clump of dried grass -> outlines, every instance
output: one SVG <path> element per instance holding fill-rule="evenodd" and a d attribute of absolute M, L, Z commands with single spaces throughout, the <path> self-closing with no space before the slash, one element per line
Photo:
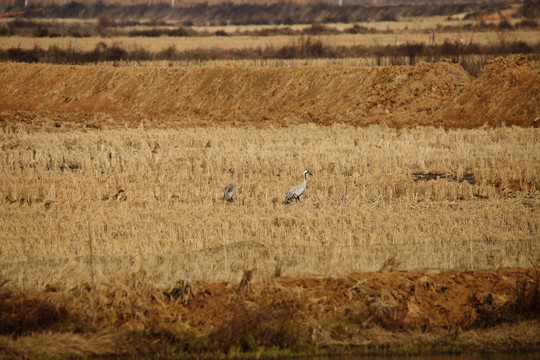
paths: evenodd
<path fill-rule="evenodd" d="M 83 335 L 69 332 L 65 333 L 47 332 L 43 332 L 15 338 L 8 336 L 0 335 L 0 357 L 7 358 L 29 358 L 50 357 L 81 357 L 96 356 L 117 355 L 123 352 L 118 345 L 117 338 L 114 334 L 103 332 L 105 333 L 87 334 Z"/>
<path fill-rule="evenodd" d="M 49 329 L 58 329 L 71 326 L 77 319 L 72 318 L 67 308 L 63 302 L 43 296 L 42 294 L 28 294 L 17 290 L 5 289 L 0 291 L 0 315 L 2 319 L 0 326 L 0 334 L 7 334 L 19 336 L 34 331 L 41 331 Z"/>

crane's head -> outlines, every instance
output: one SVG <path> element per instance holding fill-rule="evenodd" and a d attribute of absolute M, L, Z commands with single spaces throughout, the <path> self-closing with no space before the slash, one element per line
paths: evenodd
<path fill-rule="evenodd" d="M 232 168 L 228 170 L 230 171 L 229 172 L 232 174 L 236 173 L 235 172 Z"/>
<path fill-rule="evenodd" d="M 306 174 L 308 174 L 312 175 L 312 173 L 310 173 L 310 171 L 306 169 L 306 171 L 305 169 L 303 173 L 305 177 Z"/>

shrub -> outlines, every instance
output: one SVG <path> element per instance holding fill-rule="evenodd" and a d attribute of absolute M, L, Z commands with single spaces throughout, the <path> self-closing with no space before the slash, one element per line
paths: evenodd
<path fill-rule="evenodd" d="M 0 293 L 0 320 L 0 334 L 20 335 L 41 330 L 48 329 L 58 324 L 69 320 L 70 316 L 65 306 L 55 306 L 46 300 L 23 295 L 10 290 L 2 290 Z"/>

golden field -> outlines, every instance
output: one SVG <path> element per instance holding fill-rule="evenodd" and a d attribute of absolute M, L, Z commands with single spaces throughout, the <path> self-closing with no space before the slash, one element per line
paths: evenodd
<path fill-rule="evenodd" d="M 46 133 L 5 128 L 1 134 L 1 252 L 2 274 L 15 287 L 40 289 L 47 285 L 71 286 L 89 280 L 108 282 L 120 272 L 132 273 L 144 268 L 153 284 L 166 286 L 180 279 L 238 282 L 244 270 L 257 268 L 260 274 L 273 274 L 276 270 L 287 276 L 320 275 L 335 276 L 362 271 L 377 271 L 391 257 L 397 270 L 440 269 L 488 269 L 536 266 L 540 257 L 538 208 L 540 203 L 540 131 L 535 128 L 491 128 L 446 130 L 433 128 L 395 129 L 377 126 L 361 128 L 337 125 L 329 127 L 304 125 L 273 129 L 213 128 L 97 130 L 84 129 Z M 304 167 L 314 173 L 300 202 L 284 205 L 285 191 L 299 183 Z M 237 199 L 231 204 L 222 202 L 222 190 L 228 182 L 228 168 L 236 169 Z"/>
<path fill-rule="evenodd" d="M 95 49 L 99 43 L 109 46 L 115 45 L 132 52 L 140 48 L 153 52 L 157 52 L 172 48 L 178 51 L 201 50 L 216 50 L 254 49 L 269 47 L 281 47 L 296 43 L 306 34 L 257 36 L 257 31 L 268 30 L 286 30 L 299 32 L 308 30 L 315 25 L 252 25 L 198 26 L 188 28 L 211 36 L 190 36 L 185 37 L 171 36 L 150 37 L 140 36 L 128 36 L 128 32 L 153 29 L 172 30 L 183 26 L 173 22 L 165 26 L 145 26 L 141 25 L 104 28 L 101 32 L 108 31 L 107 36 L 75 37 L 71 36 L 53 37 L 40 37 L 17 35 L 1 38 L 0 49 L 18 48 L 29 49 L 36 47 L 48 49 L 54 46 L 63 49 L 73 49 L 77 51 L 89 51 Z M 438 45 L 448 42 L 453 43 L 461 41 L 465 44 L 473 44 L 481 46 L 517 42 L 522 42 L 535 47 L 540 41 L 540 31 L 536 28 L 526 28 L 498 29 L 500 20 L 452 20 L 441 15 L 421 18 L 405 18 L 395 21 L 360 22 L 355 24 L 336 23 L 323 25 L 325 29 L 337 31 L 341 33 L 317 35 L 312 37 L 326 46 L 339 47 L 364 46 L 364 47 L 393 46 L 412 44 Z M 42 20 L 44 26 L 54 24 L 54 29 L 84 29 L 93 33 L 99 26 L 99 21 L 92 19 L 87 20 L 71 19 Z M 358 25 L 369 33 L 348 34 L 344 32 L 354 25 Z M 9 26 L 11 19 L 0 19 L 0 26 Z M 519 21 L 515 19 L 507 19 L 508 24 L 515 26 Z M 230 36 L 212 36 L 215 32 L 225 32 Z"/>

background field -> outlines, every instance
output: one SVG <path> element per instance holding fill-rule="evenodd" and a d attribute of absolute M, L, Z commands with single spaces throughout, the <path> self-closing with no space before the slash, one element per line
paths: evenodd
<path fill-rule="evenodd" d="M 124 25 L 91 20 L 4 20 L 0 30 L 4 37 L 0 45 L 0 59 L 4 61 L 31 62 L 62 64 L 97 64 L 169 66 L 211 64 L 233 60 L 250 66 L 276 66 L 306 64 L 329 65 L 412 65 L 420 61 L 434 62 L 450 59 L 476 77 L 488 59 L 519 53 L 531 59 L 538 59 L 540 55 L 540 33 L 537 22 L 531 20 L 465 21 L 451 21 L 439 18 L 431 18 L 418 23 L 416 19 L 392 22 L 344 24 L 276 26 L 228 26 L 188 27 L 180 25 Z"/>
<path fill-rule="evenodd" d="M 71 37 L 53 38 L 43 37 L 39 38 L 14 36 L 3 39 L 0 44 L 0 48 L 5 49 L 16 47 L 23 49 L 29 49 L 39 47 L 47 49 L 53 46 L 65 49 L 72 48 L 81 51 L 93 50 L 99 42 L 111 46 L 115 44 L 129 51 L 133 51 L 141 48 L 154 52 L 162 51 L 172 47 L 179 51 L 199 49 L 204 50 L 221 49 L 225 50 L 244 49 L 253 49 L 269 47 L 280 47 L 298 42 L 302 35 L 297 36 L 268 36 L 264 37 L 246 36 L 237 36 L 183 37 L 179 38 L 171 37 L 123 37 L 103 38 L 99 37 L 81 38 Z M 439 45 L 447 41 L 453 43 L 458 42 L 460 38 L 467 42 L 482 45 L 495 45 L 504 42 L 524 42 L 534 47 L 540 40 L 540 30 L 522 30 L 505 33 L 490 31 L 482 33 L 473 32 L 451 33 L 444 32 L 435 34 L 430 33 L 394 34 L 349 34 L 316 36 L 314 40 L 320 41 L 326 46 L 374 46 L 403 45 L 409 43 L 418 43 Z"/>

